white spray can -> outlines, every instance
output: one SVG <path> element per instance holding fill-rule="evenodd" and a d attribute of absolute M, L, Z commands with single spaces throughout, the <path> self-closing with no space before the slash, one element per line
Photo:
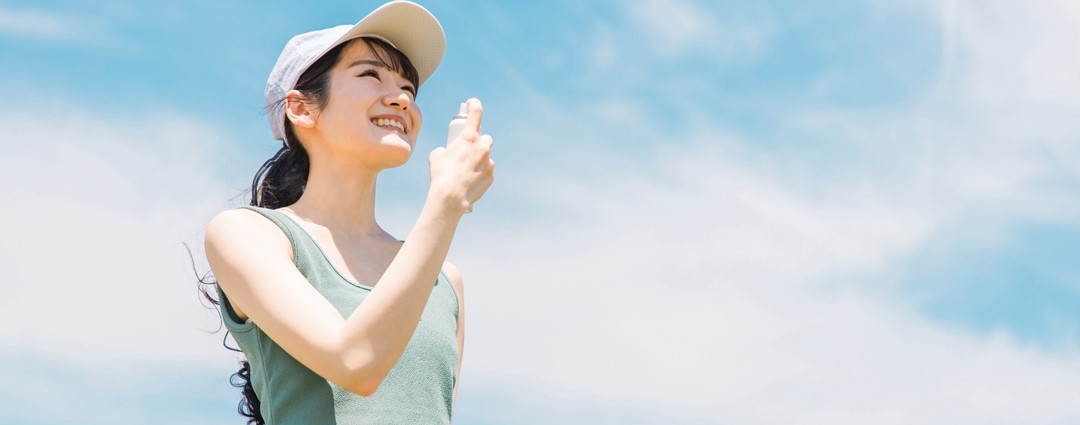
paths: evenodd
<path fill-rule="evenodd" d="M 455 140 L 465 127 L 467 120 L 467 103 L 461 103 L 457 114 L 452 117 L 448 127 L 447 146 Z M 472 213 L 473 207 L 471 204 L 466 211 L 466 213 Z"/>
<path fill-rule="evenodd" d="M 467 114 L 467 107 L 466 103 L 461 103 L 457 114 L 453 116 L 449 124 L 447 142 L 447 146 L 462 132 L 466 124 Z"/>

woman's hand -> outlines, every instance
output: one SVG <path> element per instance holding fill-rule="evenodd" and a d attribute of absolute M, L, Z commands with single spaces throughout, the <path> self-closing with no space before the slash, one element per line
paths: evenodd
<path fill-rule="evenodd" d="M 429 162 L 431 185 L 431 193 L 455 208 L 459 207 L 462 212 L 468 210 L 473 203 L 480 199 L 493 182 L 494 161 L 490 157 L 490 152 L 493 141 L 492 136 L 479 133 L 483 112 L 480 100 L 473 98 L 467 101 L 467 115 L 465 127 L 458 137 L 449 143 L 446 148 L 440 147 L 433 150 L 429 157 Z"/>

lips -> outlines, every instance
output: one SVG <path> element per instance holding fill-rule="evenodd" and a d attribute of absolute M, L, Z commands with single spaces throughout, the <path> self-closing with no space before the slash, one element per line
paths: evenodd
<path fill-rule="evenodd" d="M 377 116 L 379 117 L 372 118 L 371 121 L 374 125 L 381 127 L 395 129 L 399 130 L 404 133 L 407 133 L 407 129 L 403 120 L 398 117 L 392 116 Z"/>

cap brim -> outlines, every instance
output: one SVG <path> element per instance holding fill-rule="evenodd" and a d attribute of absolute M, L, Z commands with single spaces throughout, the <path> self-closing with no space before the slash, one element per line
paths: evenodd
<path fill-rule="evenodd" d="M 440 63 L 445 51 L 445 36 L 440 23 L 430 12 L 418 4 L 406 1 L 393 1 L 381 6 L 362 19 L 330 47 L 331 48 L 352 39 L 367 36 L 378 37 L 388 42 L 408 57 L 417 71 L 419 83 L 423 84 L 434 72 Z"/>

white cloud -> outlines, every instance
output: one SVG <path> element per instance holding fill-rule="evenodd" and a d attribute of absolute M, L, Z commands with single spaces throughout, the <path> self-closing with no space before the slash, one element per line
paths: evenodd
<path fill-rule="evenodd" d="M 1079 8 L 1065 2 L 1041 2 L 1035 6 L 995 1 L 984 6 L 961 5 L 944 33 L 954 56 L 941 76 L 912 105 L 873 111 L 834 109 L 797 112 L 785 125 L 844 144 L 849 159 L 815 164 L 760 149 L 709 120 L 693 121 L 690 129 L 645 128 L 639 140 L 684 140 L 645 159 L 616 151 L 563 150 L 546 169 L 560 170 L 531 185 L 519 177 L 492 189 L 534 199 L 551 214 L 543 227 L 506 223 L 460 237 L 455 255 L 469 282 L 469 341 L 464 374 L 525 382 L 609 404 L 648 405 L 660 410 L 706 415 L 722 423 L 921 423 L 1070 423 L 1080 420 L 1080 356 L 1067 345 L 1054 352 L 1025 347 L 1003 333 L 986 337 L 951 328 L 909 311 L 911 304 L 890 299 L 894 273 L 908 254 L 941 237 L 989 239 L 1013 222 L 1030 220 L 1077 225 L 1080 135 L 1075 123 L 1080 66 L 1069 40 L 1077 39 Z M 560 134 L 592 135 L 649 125 L 626 117 L 649 116 L 641 104 L 618 105 L 590 98 L 590 123 L 560 118 Z M 669 44 L 687 43 L 695 37 L 659 33 Z M 939 16 L 941 3 L 919 3 L 928 17 Z M 639 16 L 688 12 L 652 10 Z M 686 34 L 701 33 L 692 19 Z"/>
<path fill-rule="evenodd" d="M 949 82 L 961 85 L 965 95 L 982 102 L 984 108 L 997 111 L 1013 109 L 1017 102 L 1040 107 L 1038 112 L 1055 108 L 1074 110 L 1080 106 L 1080 101 L 1074 93 L 1080 92 L 1080 77 L 1074 71 L 1080 67 L 1080 58 L 1067 40 L 1075 40 L 1080 34 L 1080 4 L 1064 1 L 1037 1 L 1018 7 L 1015 3 L 1000 1 L 981 3 L 977 5 L 942 1 L 952 13 L 942 13 L 942 20 L 946 34 L 954 35 L 958 47 L 948 52 L 961 68 L 956 71 L 964 74 L 964 79 Z"/>
<path fill-rule="evenodd" d="M 865 166 L 858 175 L 879 185 L 902 183 L 911 187 L 906 191 L 907 203 L 940 221 L 970 220 L 972 214 L 1000 221 L 1016 219 L 1057 222 L 1072 221 L 1080 205 L 1073 194 L 1080 179 L 1080 135 L 1074 123 L 1080 111 L 1080 62 L 1068 40 L 1080 39 L 1080 9 L 1072 2 L 1038 1 L 1019 6 L 1010 2 L 963 3 L 943 1 L 918 3 L 929 17 L 938 18 L 942 26 L 943 64 L 939 78 L 918 95 L 913 104 L 885 111 L 833 110 L 810 110 L 794 115 L 788 123 L 813 134 L 831 133 L 834 139 L 847 142 Z"/>
<path fill-rule="evenodd" d="M 753 163 L 723 150 L 698 147 L 652 161 L 661 166 L 648 172 L 592 157 L 581 163 L 604 170 L 605 178 L 548 181 L 527 191 L 552 205 L 563 205 L 565 224 L 542 227 L 505 225 L 480 235 L 463 234 L 455 255 L 469 282 L 469 341 L 464 374 L 518 380 L 607 404 L 649 405 L 657 410 L 702 415 L 724 422 L 755 423 L 1059 423 L 1080 418 L 1080 393 L 1072 385 L 1080 375 L 1080 358 L 1031 351 L 1002 336 L 984 340 L 958 329 L 949 329 L 906 311 L 905 305 L 862 290 L 936 230 L 931 217 L 901 209 L 887 199 L 859 198 L 819 200 L 807 198 L 756 172 Z M 860 286 L 828 286 L 856 279 Z"/>
<path fill-rule="evenodd" d="M 75 41 L 85 34 L 86 21 L 70 16 L 64 16 L 48 12 L 36 10 L 23 10 L 0 8 L 0 33 L 5 33 L 13 37 L 50 40 L 57 41 Z"/>
<path fill-rule="evenodd" d="M 696 56 L 718 59 L 755 54 L 765 48 L 774 32 L 772 21 L 768 13 L 739 14 L 750 10 L 726 10 L 724 15 L 718 16 L 709 9 L 701 6 L 692 0 L 649 0 L 625 3 L 627 13 L 645 38 L 649 40 L 654 52 L 665 59 L 692 53 Z"/>
<path fill-rule="evenodd" d="M 11 325 L 0 330 L 4 346 L 84 357 L 154 359 L 160 362 L 209 365 L 230 355 L 220 345 L 220 336 L 206 333 L 216 329 L 215 313 L 199 306 L 194 275 L 180 242 L 192 244 L 197 262 L 206 271 L 205 261 L 200 259 L 202 227 L 215 210 L 223 208 L 235 190 L 222 185 L 217 167 L 235 158 L 222 132 L 209 124 L 177 114 L 94 111 L 72 104 L 24 102 L 21 110 L 4 112 L 0 121 L 13 154 L 0 157 L 0 174 L 8 184 L 0 188 L 0 196 L 9 203 L 5 217 L 9 225 L 0 252 L 10 266 L 6 275 L 6 295 L 0 302 L 0 320 Z"/>
<path fill-rule="evenodd" d="M 620 168 L 592 157 L 588 162 L 607 171 L 608 179 L 545 184 L 531 192 L 537 197 L 549 194 L 550 202 L 589 214 L 591 228 L 572 222 L 565 227 L 494 229 L 490 235 L 465 235 L 457 255 L 469 281 L 470 348 L 466 356 L 466 376 L 517 378 L 609 403 L 648 404 L 658 410 L 709 415 L 717 420 L 741 423 L 934 423 L 985 423 L 1000 417 L 1048 424 L 1080 413 L 1080 395 L 1070 383 L 1080 376 L 1080 361 L 1027 351 L 1004 339 L 981 340 L 963 332 L 943 329 L 884 300 L 847 291 L 824 290 L 820 285 L 839 275 L 867 276 L 921 241 L 929 229 L 916 214 L 892 211 L 873 201 L 856 202 L 844 209 L 825 207 L 826 202 L 804 199 L 751 172 L 734 156 L 702 147 L 658 161 L 669 168 L 645 177 L 637 167 Z M 690 178 L 658 188 L 672 169 Z M 1039 386 L 1044 392 L 1016 390 Z"/>

